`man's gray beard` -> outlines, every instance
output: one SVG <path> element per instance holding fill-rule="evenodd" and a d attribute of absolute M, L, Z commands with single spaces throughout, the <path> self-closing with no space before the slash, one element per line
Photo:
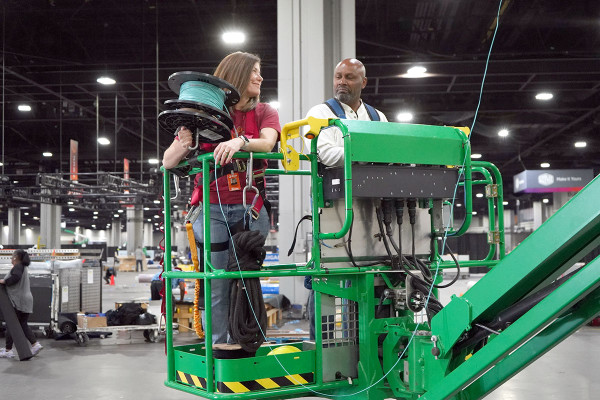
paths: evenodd
<path fill-rule="evenodd" d="M 335 95 L 335 98 L 339 101 L 347 105 L 351 103 L 353 99 L 353 97 L 351 94 L 347 93 L 340 93 Z"/>

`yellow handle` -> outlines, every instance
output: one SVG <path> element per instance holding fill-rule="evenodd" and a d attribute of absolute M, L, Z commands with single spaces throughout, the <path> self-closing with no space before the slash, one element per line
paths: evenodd
<path fill-rule="evenodd" d="M 319 133 L 322 128 L 329 126 L 329 119 L 322 119 L 313 117 L 309 117 L 304 119 L 285 124 L 280 135 L 281 147 L 281 151 L 284 157 L 282 161 L 283 168 L 287 171 L 299 169 L 299 154 L 292 146 L 287 144 L 287 141 L 300 137 L 299 128 L 308 125 L 310 129 L 305 133 L 305 137 L 309 139 L 314 139 Z"/>

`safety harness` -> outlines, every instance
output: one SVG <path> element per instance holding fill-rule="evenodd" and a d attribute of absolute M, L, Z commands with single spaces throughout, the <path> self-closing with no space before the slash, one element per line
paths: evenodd
<path fill-rule="evenodd" d="M 329 98 L 325 103 L 338 118 L 342 119 L 346 119 L 346 115 L 344 110 L 341 104 L 338 100 L 334 98 Z M 363 102 L 368 114 L 371 121 L 380 121 L 379 115 L 376 109 L 364 102 Z"/>

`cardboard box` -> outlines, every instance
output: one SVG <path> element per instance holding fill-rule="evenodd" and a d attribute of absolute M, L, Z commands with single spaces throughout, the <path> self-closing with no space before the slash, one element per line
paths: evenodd
<path fill-rule="evenodd" d="M 105 316 L 90 316 L 83 314 L 77 314 L 77 324 L 79 328 L 86 329 L 90 329 L 100 327 L 107 327 L 107 320 Z"/>

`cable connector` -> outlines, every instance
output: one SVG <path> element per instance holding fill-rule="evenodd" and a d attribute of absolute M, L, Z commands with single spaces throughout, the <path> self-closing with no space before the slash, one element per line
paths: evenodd
<path fill-rule="evenodd" d="M 404 206 L 404 199 L 400 199 L 395 201 L 395 208 L 397 224 L 401 226 L 403 222 Z"/>
<path fill-rule="evenodd" d="M 413 225 L 416 223 L 416 199 L 412 198 L 407 200 L 409 218 L 410 224 Z"/>

